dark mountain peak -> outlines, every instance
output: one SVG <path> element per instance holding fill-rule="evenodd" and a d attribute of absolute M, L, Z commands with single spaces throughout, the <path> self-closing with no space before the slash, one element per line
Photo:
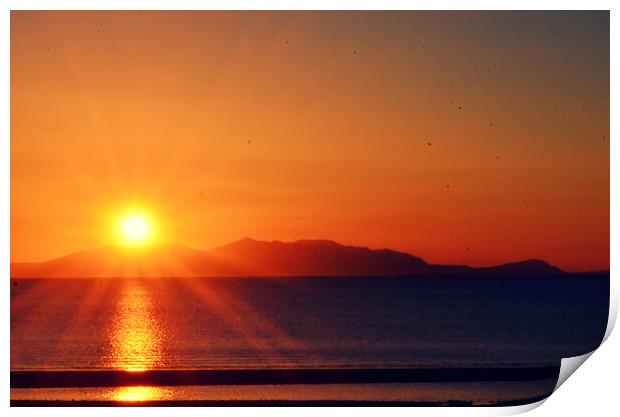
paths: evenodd
<path fill-rule="evenodd" d="M 337 242 L 329 240 L 315 239 L 302 239 L 290 243 L 297 246 L 316 247 L 328 247 L 332 248 L 341 247 L 339 248 L 350 247 L 341 244 Z"/>
<path fill-rule="evenodd" d="M 240 247 L 249 248 L 253 247 L 258 248 L 265 248 L 269 247 L 276 248 L 280 248 L 284 246 L 292 247 L 296 246 L 297 247 L 345 247 L 345 246 L 337 242 L 329 240 L 313 239 L 302 239 L 290 242 L 285 242 L 278 240 L 273 240 L 269 241 L 256 239 L 249 237 L 245 237 L 215 249 L 230 248 L 238 248 Z"/>
<path fill-rule="evenodd" d="M 547 262 L 543 260 L 534 258 L 530 259 L 528 259 L 521 261 L 509 263 L 504 265 L 522 266 L 537 267 L 550 267 L 551 265 Z"/>
<path fill-rule="evenodd" d="M 263 241 L 247 238 L 207 251 L 215 258 L 223 260 L 236 267 L 240 275 L 252 275 L 295 276 L 299 275 L 314 276 L 396 275 L 414 271 L 427 264 L 424 261 L 413 256 L 385 250 L 377 251 L 362 247 L 346 246 L 330 240 L 306 239 L 291 242 L 273 241 Z"/>
<path fill-rule="evenodd" d="M 508 275 L 526 275 L 530 276 L 543 275 L 555 275 L 565 273 L 562 270 L 549 264 L 548 262 L 538 259 L 529 259 L 527 260 L 504 264 L 496 266 L 481 268 L 477 269 L 480 271 L 487 274 Z"/>

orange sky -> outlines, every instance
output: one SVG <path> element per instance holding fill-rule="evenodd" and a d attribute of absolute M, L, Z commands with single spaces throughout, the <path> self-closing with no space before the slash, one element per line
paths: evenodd
<path fill-rule="evenodd" d="M 11 261 L 42 260 L 110 243 L 113 217 L 135 203 L 147 208 L 158 221 L 161 239 L 203 249 L 247 236 L 262 239 L 326 238 L 345 243 L 410 251 L 430 262 L 484 265 L 535 257 L 569 270 L 609 269 L 609 13 L 527 13 L 137 12 L 16 12 L 11 17 Z"/>

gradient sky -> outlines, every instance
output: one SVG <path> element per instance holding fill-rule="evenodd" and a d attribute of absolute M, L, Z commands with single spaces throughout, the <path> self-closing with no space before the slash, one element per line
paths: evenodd
<path fill-rule="evenodd" d="M 609 14 L 605 12 L 341 12 L 16 12 L 11 13 L 11 261 L 42 260 L 110 243 L 113 218 L 132 204 L 144 207 L 157 219 L 161 239 L 203 249 L 248 236 L 261 239 L 323 238 L 376 248 L 388 247 L 413 253 L 430 262 L 484 265 L 537 257 L 569 270 L 609 269 Z"/>

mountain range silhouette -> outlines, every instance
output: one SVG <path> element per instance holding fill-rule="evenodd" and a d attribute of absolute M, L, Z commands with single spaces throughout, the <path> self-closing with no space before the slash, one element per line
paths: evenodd
<path fill-rule="evenodd" d="M 328 240 L 299 240 L 294 242 L 265 241 L 246 238 L 220 247 L 207 250 L 198 250 L 178 245 L 159 245 L 135 249 L 106 246 L 96 249 L 75 253 L 43 262 L 27 262 L 11 263 L 11 278 L 40 277 L 150 277 L 173 276 L 194 277 L 217 276 L 230 277 L 253 276 L 387 276 L 443 275 L 456 276 L 536 276 L 561 275 L 563 271 L 541 260 L 534 259 L 488 267 L 477 268 L 464 265 L 447 265 L 431 264 L 413 255 L 388 249 L 370 249 L 365 247 L 347 246 Z"/>

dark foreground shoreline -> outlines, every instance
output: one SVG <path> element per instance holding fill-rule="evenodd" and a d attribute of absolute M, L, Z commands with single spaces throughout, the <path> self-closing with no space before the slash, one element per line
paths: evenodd
<path fill-rule="evenodd" d="M 506 368 L 406 368 L 384 369 L 256 369 L 230 370 L 153 370 L 134 372 L 119 370 L 74 371 L 10 371 L 10 388 L 60 388 L 93 387 L 148 386 L 230 385 L 316 384 L 400 383 L 415 382 L 466 382 L 489 381 L 525 381 L 558 378 L 560 366 Z"/>
<path fill-rule="evenodd" d="M 548 398 L 553 392 L 547 394 L 530 398 L 496 402 L 484 404 L 475 404 L 471 401 L 453 401 L 439 402 L 417 401 L 391 401 L 337 400 L 189 400 L 185 401 L 169 400 L 128 402 L 118 401 L 99 401 L 33 400 L 10 400 L 11 407 L 133 407 L 473 407 L 499 407 L 524 405 L 534 403 Z"/>

